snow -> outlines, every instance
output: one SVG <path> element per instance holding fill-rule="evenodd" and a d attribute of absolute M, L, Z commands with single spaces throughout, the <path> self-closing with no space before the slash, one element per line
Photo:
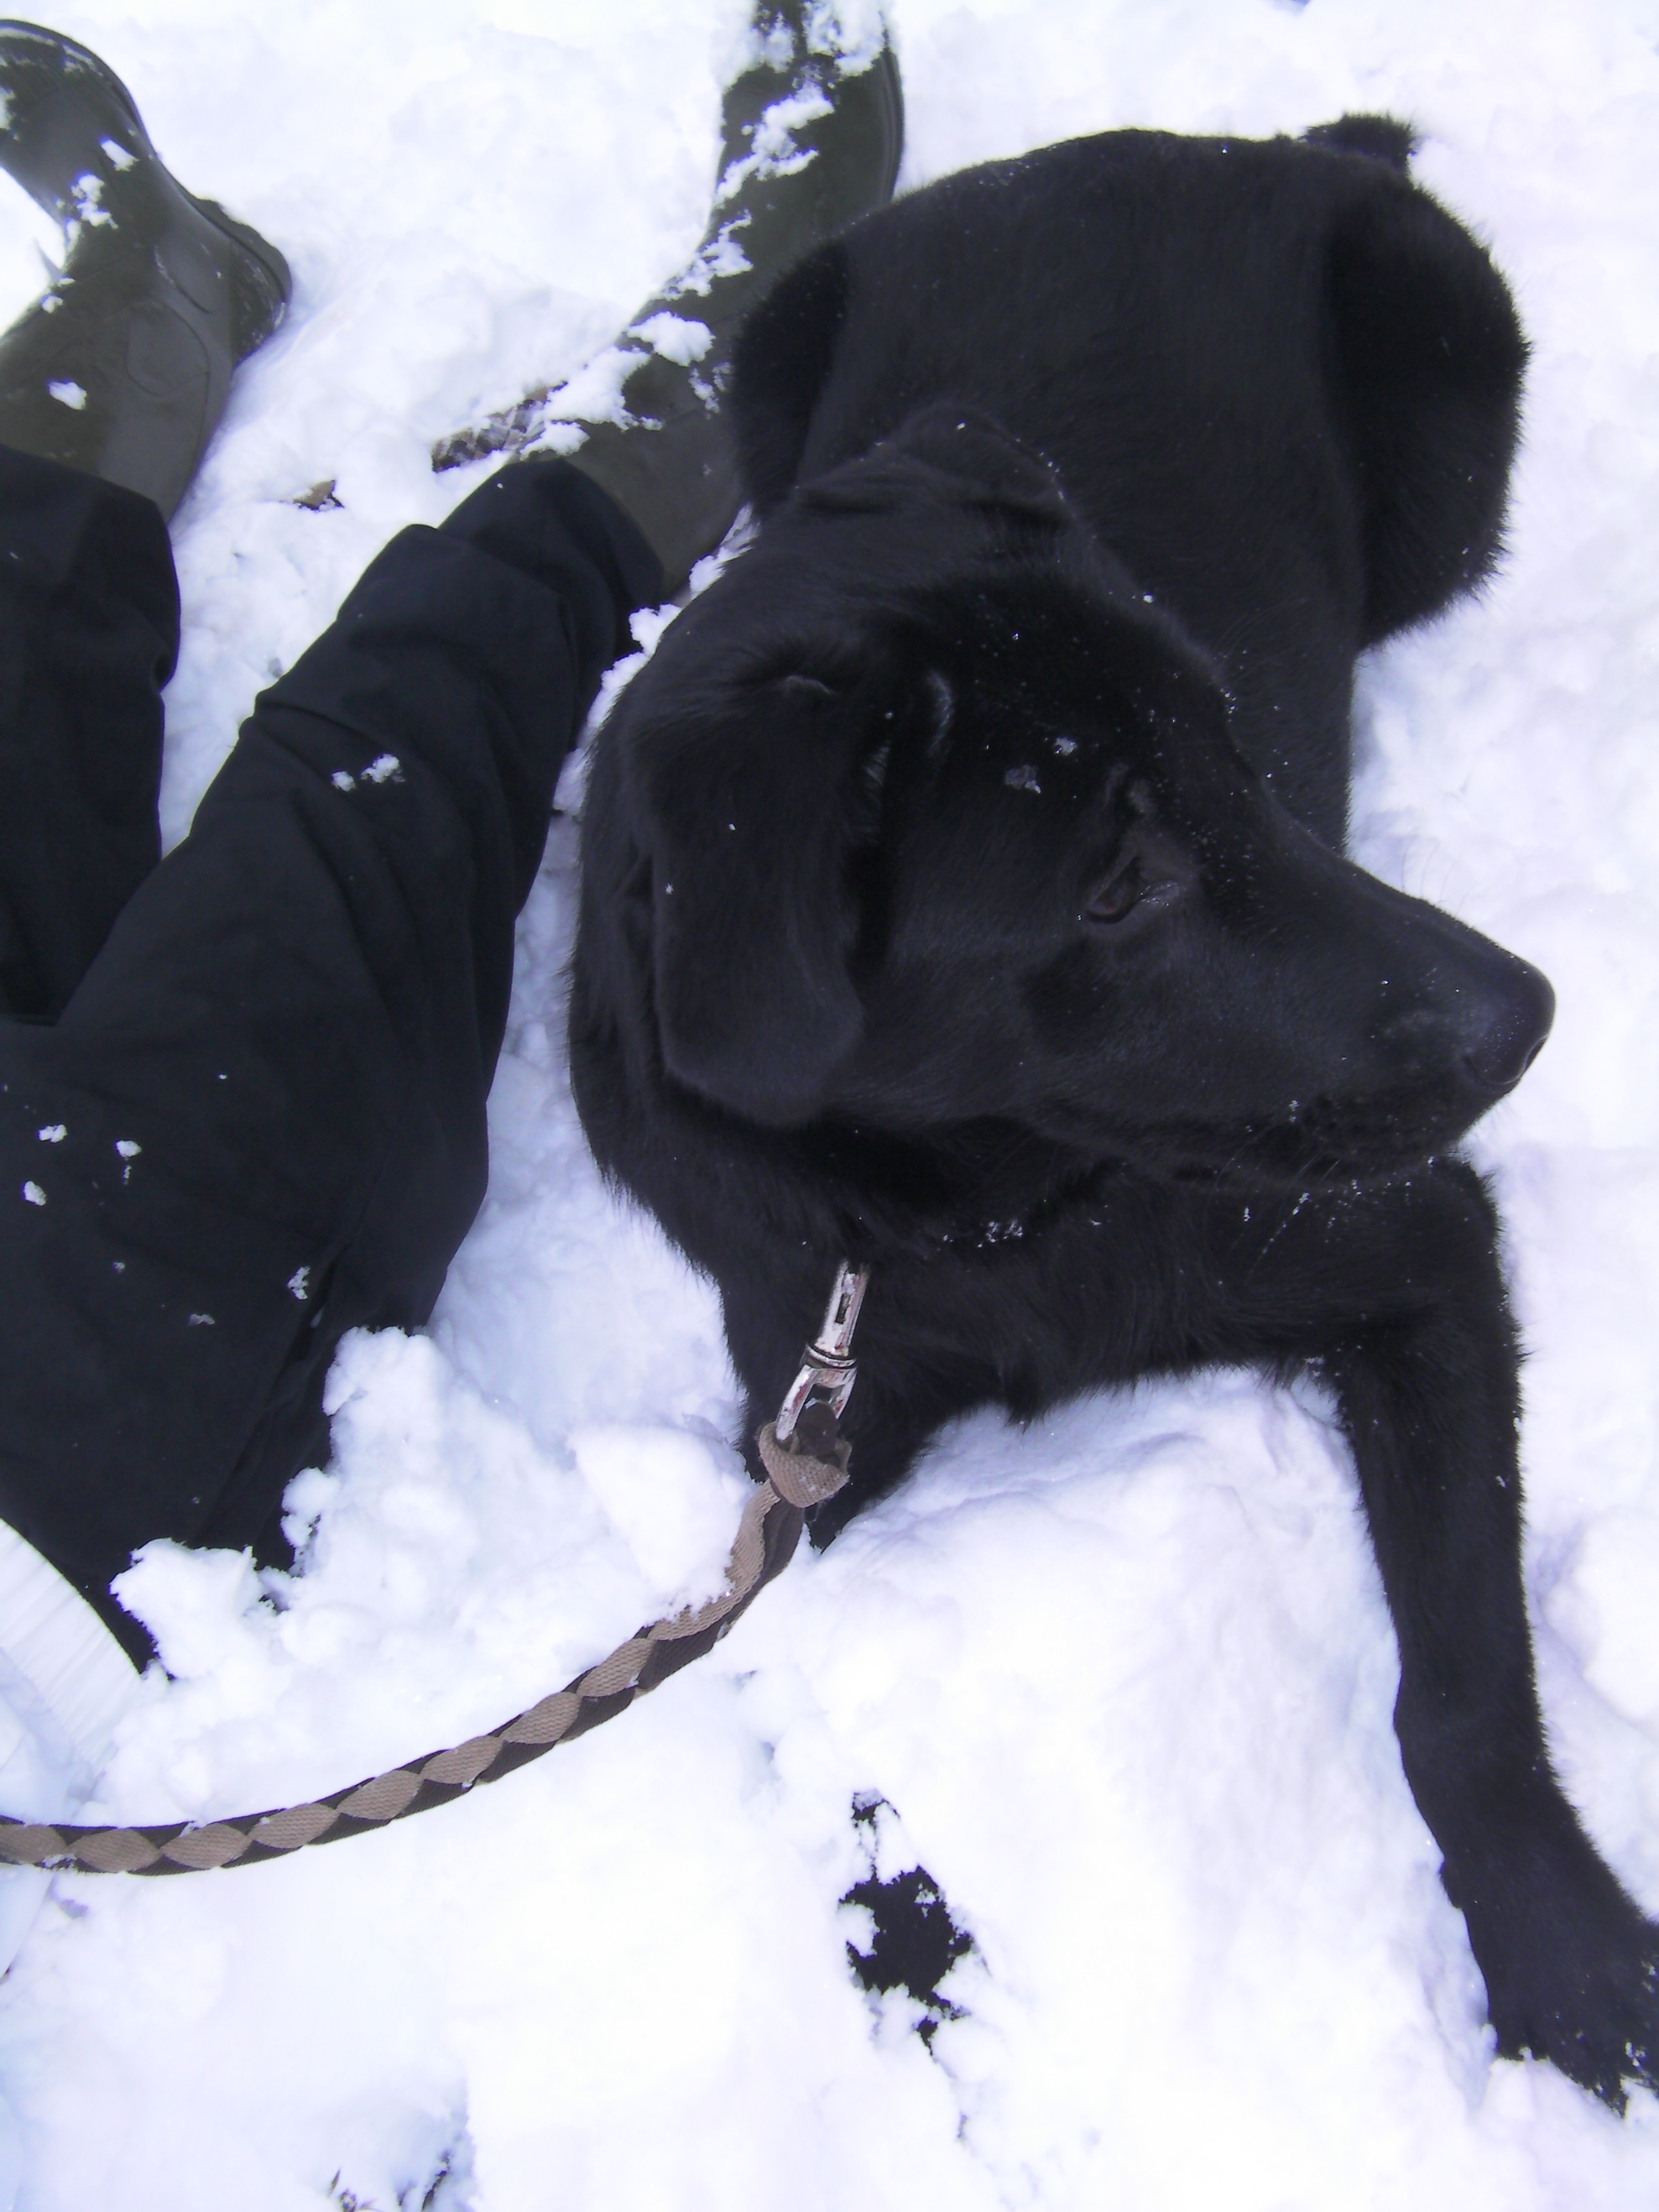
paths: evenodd
<path fill-rule="evenodd" d="M 1477 1979 L 1391 1737 L 1395 1651 L 1343 1450 L 1320 1395 L 1225 1375 L 1079 1403 L 1023 1431 L 988 1414 L 952 1428 L 900 1495 L 787 1574 L 716 1651 L 613 1723 L 434 1814 L 286 1863 L 163 1881 L 62 1877 L 0 1995 L 0 2076 L 22 2120 L 28 2212 L 293 2212 L 307 2206 L 591 2212 L 1026 2207 L 1078 2212 L 1619 2212 L 1659 2197 L 1659 2103 L 1641 2094 L 1620 2124 L 1547 2068 L 1492 2062 Z M 1545 968 L 1560 998 L 1553 1043 L 1474 1144 L 1501 1191 L 1526 1341 L 1528 1571 L 1544 1696 L 1560 1767 L 1607 1855 L 1650 1911 L 1659 1908 L 1659 973 L 1658 617 L 1657 20 L 1649 4 L 1453 0 L 894 0 L 910 124 L 905 180 L 1118 124 L 1265 135 L 1359 108 L 1403 112 L 1425 133 L 1417 173 L 1492 244 L 1535 347 L 1505 568 L 1480 602 L 1376 657 L 1361 682 L 1355 848 L 1386 879 L 1439 901 Z M 290 663 L 395 527 L 441 517 L 485 471 L 431 475 L 432 440 L 593 357 L 690 254 L 707 211 L 720 78 L 747 38 L 744 0 L 408 0 L 396 22 L 370 0 L 88 0 L 58 18 L 122 74 L 178 174 L 279 240 L 297 277 L 292 321 L 238 376 L 225 426 L 175 524 L 187 629 L 169 710 L 163 826 L 176 839 L 258 686 Z M 109 1818 L 207 1818 L 330 1790 L 502 1720 L 714 1577 L 738 1513 L 734 1395 L 712 1292 L 598 1182 L 565 1085 L 560 978 L 573 913 L 573 830 L 560 824 L 522 924 L 513 1024 L 492 1102 L 493 1184 L 427 1337 L 352 1340 L 331 1382 L 336 1457 L 289 1496 L 304 1571 L 261 1582 L 240 1558 L 151 1547 L 124 1584 L 167 1658 L 125 1726 L 100 1806 Z M 836 1902 L 869 1868 L 852 1801 L 881 1796 L 880 1870 L 924 1863 L 977 1945 L 946 1984 L 961 2013 L 921 2046 L 907 1999 L 866 2000 L 842 1950 L 868 1923 Z M 5 299 L 28 296 L 39 220 L 23 205 L 0 251 Z M 332 477 L 338 507 L 291 503 Z"/>
<path fill-rule="evenodd" d="M 664 312 L 633 326 L 632 335 L 642 339 L 656 352 L 681 365 L 688 365 L 703 358 L 713 341 L 713 333 L 705 325 Z"/>

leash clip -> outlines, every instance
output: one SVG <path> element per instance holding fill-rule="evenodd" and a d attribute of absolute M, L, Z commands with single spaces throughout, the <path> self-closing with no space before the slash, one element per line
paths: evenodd
<path fill-rule="evenodd" d="M 780 1443 L 790 1438 L 810 1401 L 826 1408 L 833 1420 L 828 1443 L 834 1444 L 834 1427 L 843 1412 L 856 1379 L 857 1364 L 851 1352 L 852 1340 L 870 1272 L 843 1261 L 839 1269 L 817 1340 L 804 1348 L 802 1365 L 784 1399 L 774 1426 Z M 810 1440 L 815 1449 L 819 1439 Z"/>

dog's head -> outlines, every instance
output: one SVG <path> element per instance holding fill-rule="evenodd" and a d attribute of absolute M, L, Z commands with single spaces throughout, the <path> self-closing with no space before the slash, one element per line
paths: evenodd
<path fill-rule="evenodd" d="M 1389 889 L 1322 845 L 1280 806 L 1231 739 L 1227 696 L 1201 654 L 1078 525 L 1048 466 L 986 424 L 934 408 L 866 456 L 801 489 L 720 579 L 678 620 L 621 703 L 606 742 L 608 784 L 623 799 L 657 1049 L 669 1079 L 746 1121 L 785 1128 L 827 1118 L 908 1136 L 981 1120 L 1009 1121 L 1091 1158 L 1124 1157 L 1163 1171 L 1239 1170 L 1290 1176 L 1385 1171 L 1450 1142 L 1517 1079 L 1547 1030 L 1553 1000 L 1541 975 L 1443 913 Z"/>

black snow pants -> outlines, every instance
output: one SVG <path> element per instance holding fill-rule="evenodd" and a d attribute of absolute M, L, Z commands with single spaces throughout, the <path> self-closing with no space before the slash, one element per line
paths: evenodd
<path fill-rule="evenodd" d="M 437 529 L 406 529 L 371 565 L 331 628 L 257 703 L 183 843 L 157 864 L 162 690 L 179 646 L 178 592 L 165 526 L 152 503 L 70 470 L 0 448 L 0 1514 L 75 1584 L 141 1663 L 149 1641 L 108 1593 L 135 1547 L 160 1535 L 282 1559 L 281 1494 L 295 1471 L 327 1457 L 321 1386 L 343 1330 L 423 1322 L 486 1185 L 485 1102 L 507 1013 L 514 921 L 539 866 L 557 771 L 607 665 L 628 646 L 628 613 L 660 594 L 656 560 L 622 512 L 564 462 L 505 468 Z"/>

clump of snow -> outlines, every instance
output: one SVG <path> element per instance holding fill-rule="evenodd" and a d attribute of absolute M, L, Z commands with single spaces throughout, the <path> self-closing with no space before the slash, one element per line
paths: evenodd
<path fill-rule="evenodd" d="M 883 12 L 878 0 L 812 0 L 806 15 L 805 38 L 809 52 L 834 58 L 842 75 L 858 75 L 871 66 L 880 52 L 885 38 Z"/>
<path fill-rule="evenodd" d="M 809 0 L 805 16 L 805 42 L 807 53 L 833 61 L 842 75 L 858 75 L 871 66 L 881 51 L 887 32 L 879 0 Z M 717 69 L 723 82 L 763 63 L 778 70 L 799 58 L 798 37 L 781 15 L 768 19 L 763 12 L 727 9 L 717 51 Z"/>
<path fill-rule="evenodd" d="M 76 224 L 88 227 L 113 226 L 115 219 L 109 210 L 102 207 L 103 179 L 88 171 L 73 182 L 70 194 Z"/>
<path fill-rule="evenodd" d="M 1624 2212 L 1659 2195 L 1659 2105 L 1644 2094 L 1620 2124 L 1547 2069 L 1492 2061 L 1480 1984 L 1393 1744 L 1394 1647 L 1341 1445 L 1320 1395 L 1228 1376 L 1084 1401 L 1023 1431 L 987 1414 L 945 1434 L 903 1489 L 817 1559 L 803 1554 L 714 1652 L 608 1726 L 432 1815 L 286 1862 L 164 1881 L 60 1876 L 0 1996 L 0 2082 L 21 2118 L 29 2212 L 288 2212 L 305 2204 L 511 2212 L 951 2207 Z M 1361 676 L 1354 848 L 1380 875 L 1443 902 L 1547 969 L 1560 999 L 1556 1038 L 1476 1146 L 1503 1200 L 1526 1342 L 1528 1578 L 1552 1742 L 1577 1800 L 1621 1878 L 1659 1908 L 1659 1701 L 1650 1595 L 1659 1540 L 1659 931 L 1652 586 L 1659 501 L 1653 40 L 1620 0 L 1450 11 L 1427 0 L 1197 0 L 1175 12 L 1117 0 L 895 0 L 913 179 L 1119 124 L 1269 135 L 1362 108 L 1407 115 L 1425 136 L 1418 173 L 1480 232 L 1514 283 L 1534 347 L 1506 563 L 1480 601 L 1372 658 Z M 175 840 L 271 666 L 289 666 L 396 527 L 441 519 L 486 470 L 431 475 L 434 438 L 582 368 L 693 251 L 708 217 L 721 64 L 748 34 L 741 0 L 625 0 L 550 15 L 539 0 L 428 0 L 394 40 L 368 0 L 294 11 L 157 0 L 143 14 L 86 0 L 74 24 L 130 84 L 168 165 L 283 244 L 297 276 L 291 319 L 238 374 L 225 423 L 174 526 L 187 628 L 168 708 L 164 825 Z M 515 1000 L 491 1108 L 492 1188 L 426 1336 L 354 1338 L 333 1377 L 334 1460 L 289 1490 L 300 1570 L 262 1577 L 239 1557 L 149 1546 L 123 1583 L 163 1649 L 102 1785 L 111 1818 L 206 1818 L 329 1790 L 505 1719 L 709 1580 L 735 1515 L 736 1399 L 712 1291 L 597 1176 L 570 1107 L 562 1039 L 575 836 L 560 822 L 520 930 Z M 869 1870 L 850 1808 L 878 1795 L 975 1943 L 927 2051 L 896 2003 L 872 2010 L 846 1971 L 844 1893 Z M 39 260 L 0 234 L 20 307 L 40 289 Z M 343 506 L 312 514 L 294 496 L 332 477 Z"/>
<path fill-rule="evenodd" d="M 631 334 L 644 340 L 655 352 L 684 367 L 704 358 L 712 343 L 712 332 L 706 325 L 665 312 L 632 326 Z"/>

